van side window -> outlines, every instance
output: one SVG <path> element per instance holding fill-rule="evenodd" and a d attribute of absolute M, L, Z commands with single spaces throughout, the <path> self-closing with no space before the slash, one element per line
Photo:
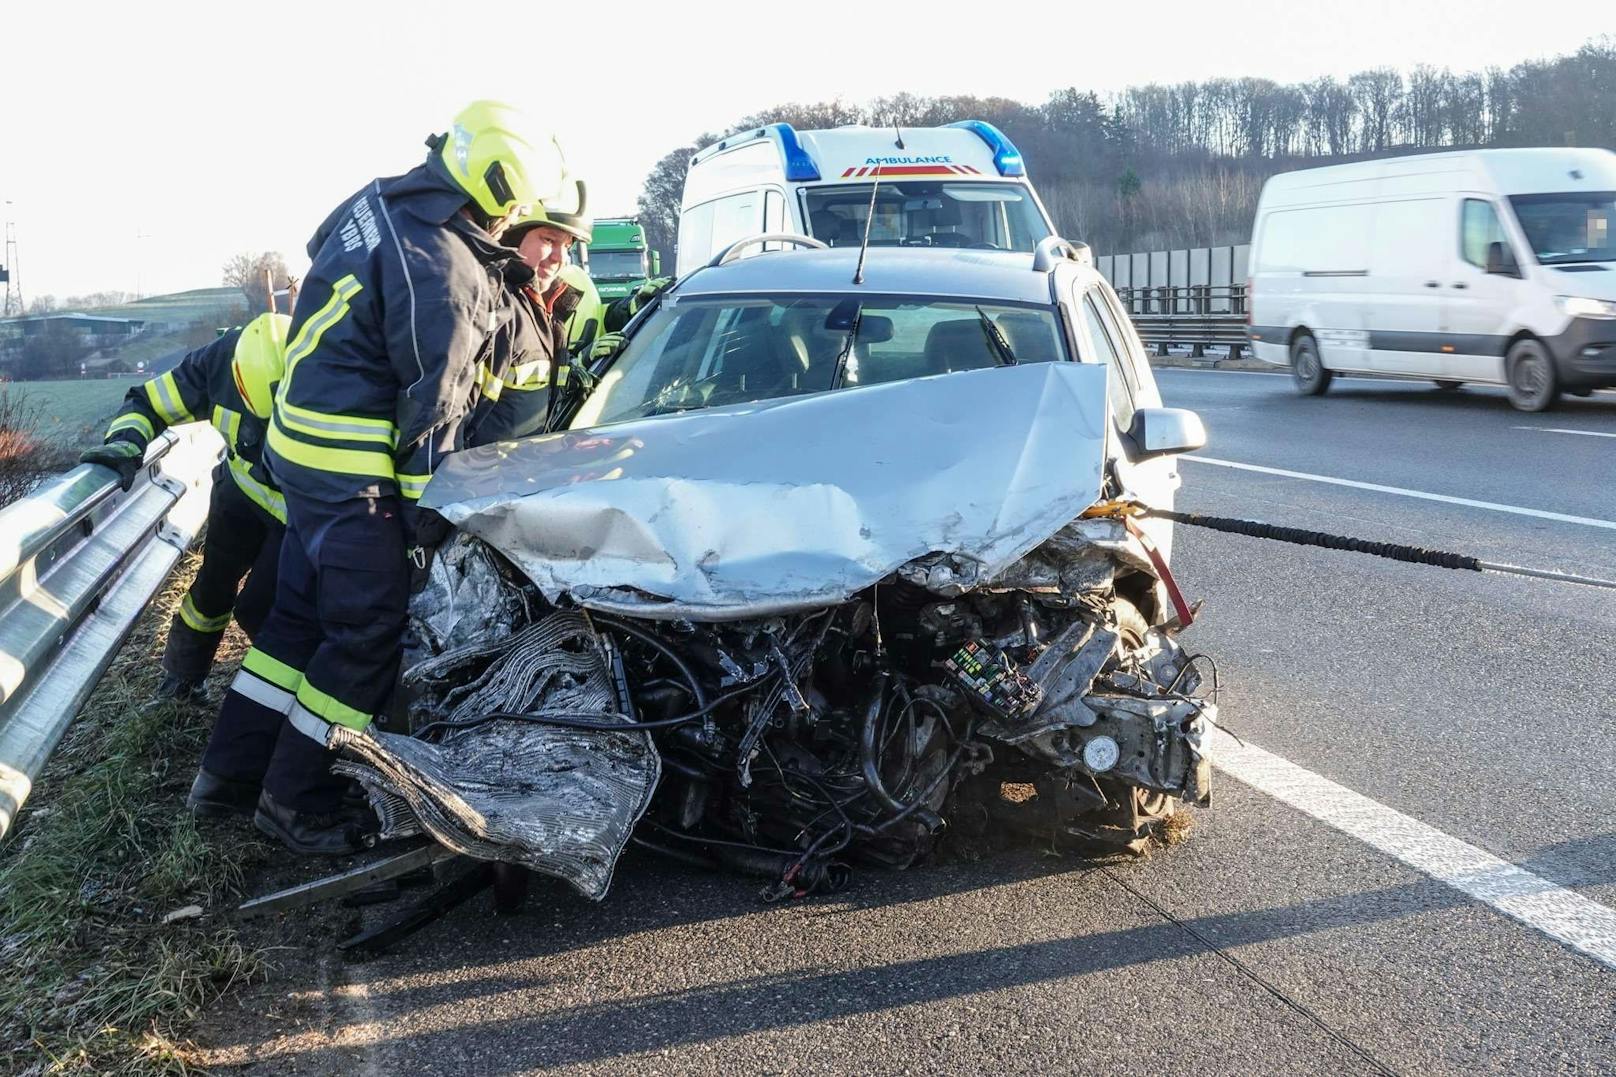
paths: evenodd
<path fill-rule="evenodd" d="M 1489 244 L 1496 242 L 1503 244 L 1507 252 L 1510 245 L 1494 206 L 1489 202 L 1476 199 L 1465 199 L 1462 204 L 1461 223 L 1461 253 L 1464 261 L 1485 270 Z"/>
<path fill-rule="evenodd" d="M 711 252 L 716 254 L 732 243 L 758 234 L 763 231 L 763 192 L 755 190 L 724 197 L 714 201 L 714 219 Z"/>
<path fill-rule="evenodd" d="M 1081 331 L 1083 336 L 1085 360 L 1103 362 L 1107 367 L 1107 377 L 1112 408 L 1119 428 L 1125 429 L 1131 424 L 1134 410 L 1132 387 L 1124 370 L 1126 362 L 1120 346 L 1107 329 L 1094 296 L 1091 292 L 1083 296 L 1081 304 Z"/>
<path fill-rule="evenodd" d="M 682 251 L 701 252 L 697 265 L 703 265 L 715 255 L 735 241 L 757 235 L 764 231 L 764 199 L 762 191 L 754 190 L 723 197 L 685 209 L 681 215 L 679 229 L 679 247 Z"/>
<path fill-rule="evenodd" d="M 680 251 L 691 252 L 705 252 L 695 264 L 702 265 L 712 256 L 712 236 L 715 202 L 708 202 L 685 209 L 680 215 L 677 242 Z"/>

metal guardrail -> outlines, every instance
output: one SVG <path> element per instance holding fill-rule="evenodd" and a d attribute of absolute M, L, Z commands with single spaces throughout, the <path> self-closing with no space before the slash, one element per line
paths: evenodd
<path fill-rule="evenodd" d="M 1219 285 L 1128 287 L 1116 289 L 1119 298 L 1130 316 L 1144 344 L 1155 347 L 1160 355 L 1171 345 L 1189 345 L 1194 357 L 1200 357 L 1207 345 L 1228 346 L 1230 358 L 1235 358 L 1248 343 L 1245 284 Z"/>
<path fill-rule="evenodd" d="M 1246 331 L 1246 286 L 1249 246 L 1241 245 L 1100 256 L 1095 265 L 1112 285 L 1130 315 L 1143 342 L 1163 354 L 1172 345 L 1189 345 L 1195 358 L 1202 356 L 1207 345 L 1227 346 L 1232 359 L 1249 343 Z"/>
<path fill-rule="evenodd" d="M 108 469 L 85 464 L 48 481 L 30 495 L 0 510 L 0 839 L 9 830 L 44 765 L 139 616 L 205 522 L 213 470 L 223 455 L 223 439 L 207 424 L 194 423 L 167 431 L 149 445 L 145 463 L 130 491 L 122 493 Z"/>

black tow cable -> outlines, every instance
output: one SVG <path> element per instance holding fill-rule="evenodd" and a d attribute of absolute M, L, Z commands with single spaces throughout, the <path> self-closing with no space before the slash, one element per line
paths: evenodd
<path fill-rule="evenodd" d="M 1366 554 L 1409 563 L 1430 565 L 1449 569 L 1517 575 L 1616 590 L 1616 581 L 1556 571 L 1485 561 L 1472 556 L 1402 544 L 1375 541 L 1271 524 L 1265 522 L 1156 509 L 1145 509 L 1145 516 L 1218 531 L 1299 545 Z"/>

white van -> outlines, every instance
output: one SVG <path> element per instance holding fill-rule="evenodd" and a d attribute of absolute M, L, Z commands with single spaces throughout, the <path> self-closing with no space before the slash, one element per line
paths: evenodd
<path fill-rule="evenodd" d="M 812 236 L 833 247 L 862 243 L 873 185 L 879 180 L 870 244 L 1033 251 L 1040 240 L 1054 233 L 1049 217 L 1027 180 L 1020 152 L 997 128 L 983 121 L 963 121 L 945 127 L 896 129 L 853 126 L 800 133 L 784 122 L 744 131 L 700 151 L 693 158 L 685 180 L 677 242 L 677 273 L 680 277 L 704 265 L 733 242 L 763 233 L 793 233 Z"/>
<path fill-rule="evenodd" d="M 1248 310 L 1254 355 L 1291 368 L 1300 393 L 1322 394 L 1337 371 L 1427 378 L 1448 390 L 1467 382 L 1504 385 L 1515 408 L 1543 411 L 1564 391 L 1579 395 L 1616 384 L 1616 154 L 1604 149 L 1538 148 L 1439 153 L 1332 166 L 1275 175 L 1262 189 L 1252 236 Z"/>

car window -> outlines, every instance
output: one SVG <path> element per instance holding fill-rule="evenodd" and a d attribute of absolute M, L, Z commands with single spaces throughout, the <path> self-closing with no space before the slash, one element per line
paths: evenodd
<path fill-rule="evenodd" d="M 573 428 L 840 388 L 850 388 L 1017 363 L 1060 361 L 1068 357 L 1053 307 L 915 297 L 856 294 L 682 297 L 665 303 L 634 334 L 575 417 Z"/>
<path fill-rule="evenodd" d="M 1119 316 L 1117 305 L 1099 286 L 1093 286 L 1088 294 L 1093 301 L 1122 361 L 1120 370 L 1135 401 L 1140 397 L 1142 381 L 1136 351 L 1132 344 L 1130 325 Z"/>
<path fill-rule="evenodd" d="M 1124 370 L 1125 362 L 1113 333 L 1115 329 L 1108 330 L 1092 293 L 1084 293 L 1079 304 L 1081 334 L 1087 359 L 1107 365 L 1108 394 L 1118 426 L 1125 429 L 1132 421 L 1134 407 L 1132 391 Z"/>
<path fill-rule="evenodd" d="M 1476 267 L 1485 269 L 1487 262 L 1487 252 L 1491 243 L 1502 243 L 1507 253 L 1510 246 L 1495 208 L 1490 202 L 1476 199 L 1465 199 L 1462 204 L 1461 217 L 1461 251 L 1463 259 Z"/>

